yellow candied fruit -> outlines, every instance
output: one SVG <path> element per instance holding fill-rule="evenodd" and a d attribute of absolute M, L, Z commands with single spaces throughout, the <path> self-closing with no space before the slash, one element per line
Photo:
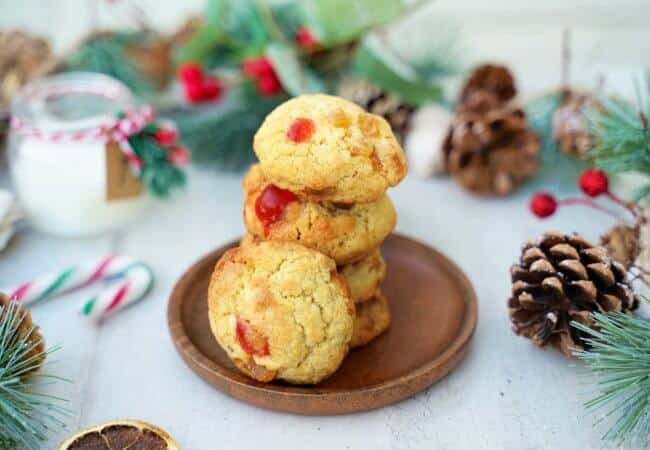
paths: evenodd
<path fill-rule="evenodd" d="M 341 108 L 337 108 L 329 114 L 329 118 L 331 122 L 335 127 L 340 128 L 346 128 L 350 126 L 351 122 L 349 117 Z"/>
<path fill-rule="evenodd" d="M 358 116 L 358 123 L 359 127 L 364 135 L 368 136 L 375 137 L 379 136 L 380 132 L 377 118 L 375 115 L 367 113 L 363 113 Z"/>

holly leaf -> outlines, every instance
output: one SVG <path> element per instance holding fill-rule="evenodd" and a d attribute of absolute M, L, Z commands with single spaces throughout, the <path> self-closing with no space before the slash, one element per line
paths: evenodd
<path fill-rule="evenodd" d="M 433 101 L 439 101 L 442 97 L 442 88 L 435 82 L 422 79 L 414 68 L 407 62 L 400 58 L 398 54 L 376 33 L 366 35 L 356 53 L 352 71 L 376 85 L 383 90 L 396 94 L 406 102 L 413 105 L 419 105 Z"/>
<path fill-rule="evenodd" d="M 303 23 L 316 35 L 322 45 L 328 47 L 333 45 L 352 41 L 358 37 L 370 28 L 389 22 L 399 16 L 404 11 L 404 0 L 303 0 L 298 3 Z"/>
<path fill-rule="evenodd" d="M 270 59 L 275 70 L 283 86 L 287 92 L 294 96 L 300 95 L 308 93 L 323 92 L 327 91 L 324 84 L 316 74 L 300 62 L 299 56 L 294 48 L 288 45 L 277 42 L 273 42 L 266 47 L 266 55 Z"/>

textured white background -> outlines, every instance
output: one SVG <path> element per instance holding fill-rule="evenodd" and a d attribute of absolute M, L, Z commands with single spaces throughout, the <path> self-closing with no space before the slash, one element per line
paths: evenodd
<path fill-rule="evenodd" d="M 84 292 L 38 305 L 32 309 L 50 343 L 64 344 L 48 370 L 75 381 L 59 392 L 71 399 L 70 408 L 75 412 L 68 422 L 70 430 L 117 417 L 135 417 L 149 420 L 169 430 L 185 449 L 341 449 L 586 449 L 609 448 L 598 439 L 603 429 L 593 429 L 581 406 L 589 394 L 581 383 L 580 368 L 553 352 L 540 351 L 510 333 L 505 302 L 509 291 L 508 266 L 517 258 L 521 242 L 549 228 L 580 232 L 595 239 L 611 222 L 581 209 L 562 211 L 549 222 L 532 219 L 525 206 L 531 191 L 541 184 L 557 191 L 563 190 L 557 175 L 548 175 L 508 199 L 482 199 L 466 194 L 448 179 L 421 181 L 412 176 L 390 193 L 399 212 L 398 230 L 440 248 L 465 270 L 475 285 L 480 301 L 480 320 L 471 350 L 465 361 L 449 376 L 417 397 L 380 410 L 341 417 L 302 417 L 263 411 L 235 401 L 209 387 L 184 366 L 174 349 L 166 328 L 167 297 L 176 279 L 198 256 L 242 234 L 240 176 L 192 170 L 190 187 L 180 201 L 158 207 L 149 217 L 125 232 L 89 240 L 61 240 L 29 232 L 22 233 L 0 257 L 0 285 L 14 284 L 46 271 L 115 251 L 151 262 L 158 282 L 147 300 L 120 315 L 99 330 L 88 326 L 74 312 Z M 513 66 L 524 94 L 534 94 L 558 81 L 561 29 L 568 25 L 573 31 L 574 65 L 573 80 L 592 86 L 600 73 L 606 76 L 608 85 L 629 94 L 632 75 L 650 63 L 650 3 L 642 0 L 544 1 L 497 0 L 488 2 L 442 0 L 423 10 L 421 20 L 448 18 L 462 25 L 466 61 L 497 60 Z M 89 1 L 0 0 L 0 28 L 23 26 L 54 39 L 58 51 L 68 49 L 91 25 Z M 139 1 L 153 23 L 169 31 L 189 12 L 200 10 L 202 0 L 174 1 Z M 108 26 L 127 22 L 124 15 L 110 13 L 100 7 L 99 23 Z M 0 165 L 0 186 L 10 186 L 6 170 Z M 47 448 L 53 448 L 64 434 L 56 433 Z"/>

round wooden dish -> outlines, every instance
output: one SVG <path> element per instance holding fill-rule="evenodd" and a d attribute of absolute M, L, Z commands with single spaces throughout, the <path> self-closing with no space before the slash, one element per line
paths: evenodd
<path fill-rule="evenodd" d="M 279 382 L 265 384 L 254 381 L 241 374 L 232 364 L 211 333 L 207 312 L 207 286 L 215 263 L 224 252 L 238 243 L 233 242 L 207 255 L 192 266 L 177 283 L 172 293 L 168 309 L 168 323 L 175 346 L 189 367 L 208 383 L 234 397 L 251 404 L 268 409 L 308 415 L 342 414 L 378 408 L 401 400 L 421 391 L 444 376 L 458 364 L 466 353 L 477 322 L 477 300 L 470 282 L 460 269 L 442 254 L 420 242 L 394 234 L 385 241 L 381 250 L 387 263 L 387 276 L 382 287 L 390 303 L 393 318 L 390 330 L 367 346 L 351 351 L 337 372 L 317 386 L 294 386 Z"/>

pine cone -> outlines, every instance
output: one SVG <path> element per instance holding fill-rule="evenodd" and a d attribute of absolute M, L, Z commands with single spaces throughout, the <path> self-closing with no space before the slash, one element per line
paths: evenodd
<path fill-rule="evenodd" d="M 171 73 L 170 68 L 172 63 L 171 58 L 171 41 L 164 37 L 153 35 L 135 45 L 128 45 L 125 49 L 125 53 L 137 69 L 157 90 L 161 90 L 165 88 L 169 82 Z"/>
<path fill-rule="evenodd" d="M 475 68 L 463 86 L 459 100 L 459 104 L 466 103 L 470 95 L 477 91 L 486 91 L 491 93 L 497 98 L 500 103 L 506 103 L 513 99 L 517 93 L 514 78 L 511 72 L 504 66 L 489 64 L 485 64 Z"/>
<path fill-rule="evenodd" d="M 24 360 L 34 359 L 28 364 L 34 367 L 28 372 L 31 373 L 37 371 L 45 360 L 45 345 L 44 340 L 37 326 L 34 326 L 29 311 L 20 306 L 16 305 L 16 310 L 15 319 L 18 323 L 17 331 L 17 335 L 10 338 L 11 342 L 15 342 L 26 337 L 26 342 L 27 348 L 32 348 L 26 354 Z M 0 293 L 0 323 L 4 322 L 11 303 L 7 295 Z"/>
<path fill-rule="evenodd" d="M 8 105 L 14 95 L 24 83 L 45 73 L 53 67 L 53 60 L 50 48 L 46 41 L 19 31 L 0 32 L 0 108 Z"/>
<path fill-rule="evenodd" d="M 605 234 L 601 238 L 601 245 L 605 247 L 610 255 L 628 269 L 634 264 L 641 252 L 640 243 L 640 230 L 639 226 L 618 225 L 612 228 Z"/>
<path fill-rule="evenodd" d="M 591 312 L 621 311 L 626 313 L 638 308 L 638 300 L 626 279 L 627 272 L 621 264 L 611 258 L 605 248 L 594 246 L 578 235 L 566 235 L 556 232 L 547 232 L 536 242 L 528 242 L 523 245 L 519 263 L 511 266 L 512 295 L 508 302 L 509 315 L 515 333 L 531 339 L 534 344 L 541 347 L 550 344 L 568 356 L 572 356 L 572 350 L 587 347 L 584 334 L 570 325 L 571 320 L 588 326 L 592 326 Z"/>
<path fill-rule="evenodd" d="M 587 116 L 587 112 L 590 108 L 603 109 L 602 105 L 599 104 L 591 94 L 574 91 L 566 91 L 563 95 L 563 99 L 562 103 L 554 113 L 552 121 L 552 127 L 553 137 L 558 144 L 560 148 L 564 153 L 581 159 L 585 158 L 589 150 L 593 148 L 596 138 L 590 131 Z"/>
<path fill-rule="evenodd" d="M 397 137 L 402 141 L 409 125 L 410 120 L 415 108 L 402 102 L 402 100 L 397 96 L 383 91 L 378 87 L 363 79 L 351 78 L 346 78 L 339 85 L 336 94 L 357 104 L 369 112 L 383 117 L 388 121 Z"/>
<path fill-rule="evenodd" d="M 479 107 L 476 113 L 471 111 L 458 113 L 452 125 L 443 147 L 448 172 L 465 188 L 476 193 L 504 196 L 515 190 L 522 182 L 536 173 L 539 167 L 538 158 L 540 143 L 538 135 L 527 127 L 524 111 L 517 109 L 506 108 L 494 109 L 484 114 Z"/>

